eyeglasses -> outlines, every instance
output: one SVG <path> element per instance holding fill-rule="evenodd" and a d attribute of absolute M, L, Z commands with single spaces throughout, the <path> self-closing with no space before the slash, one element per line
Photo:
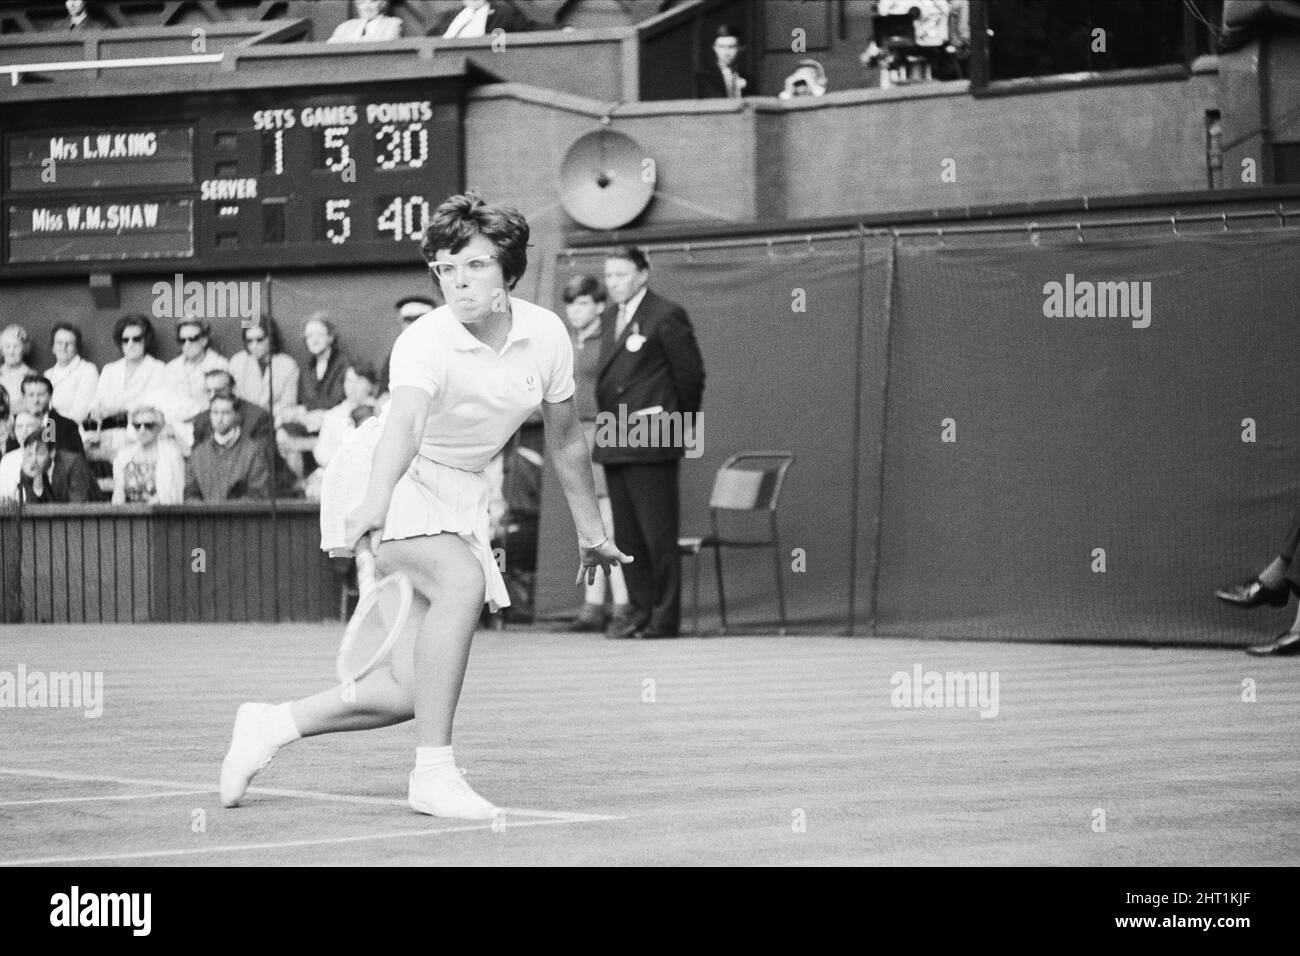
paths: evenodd
<path fill-rule="evenodd" d="M 430 270 L 441 280 L 446 281 L 458 278 L 462 269 L 471 279 L 481 278 L 487 275 L 491 267 L 491 261 L 498 259 L 498 255 L 488 255 L 471 258 L 460 264 L 440 261 L 431 263 Z"/>
<path fill-rule="evenodd" d="M 120 340 L 123 344 L 144 342 L 144 337 L 142 333 L 134 336 L 127 335 L 123 335 Z"/>
<path fill-rule="evenodd" d="M 177 338 L 179 343 L 183 344 L 187 344 L 198 341 L 204 337 L 201 333 L 187 337 L 178 335 Z"/>
<path fill-rule="evenodd" d="M 133 424 L 136 429 L 152 430 L 160 428 L 161 424 L 155 420 L 150 420 L 146 421 L 138 421 Z"/>

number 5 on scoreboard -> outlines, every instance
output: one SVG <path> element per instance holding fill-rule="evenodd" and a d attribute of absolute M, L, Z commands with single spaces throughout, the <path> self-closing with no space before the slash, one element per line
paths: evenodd
<path fill-rule="evenodd" d="M 324 213 L 326 223 L 324 232 L 329 241 L 335 244 L 341 244 L 347 241 L 351 234 L 351 219 L 348 211 L 351 203 L 351 199 L 330 199 L 325 202 Z"/>

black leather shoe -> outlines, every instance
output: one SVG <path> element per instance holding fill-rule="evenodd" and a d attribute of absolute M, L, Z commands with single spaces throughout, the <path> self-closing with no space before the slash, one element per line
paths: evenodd
<path fill-rule="evenodd" d="M 1300 655 L 1300 634 L 1287 631 L 1279 635 L 1277 639 L 1268 644 L 1246 647 L 1247 653 L 1257 656 L 1291 656 Z"/>
<path fill-rule="evenodd" d="M 663 628 L 658 626 L 648 626 L 636 632 L 636 638 L 644 640 L 651 639 L 665 639 L 678 637 L 678 631 L 674 629 Z"/>
<path fill-rule="evenodd" d="M 1288 603 L 1290 595 L 1288 588 L 1267 588 L 1256 578 L 1231 587 L 1216 591 L 1215 596 L 1225 602 L 1241 608 L 1251 608 L 1266 604 L 1276 607 L 1283 607 Z"/>

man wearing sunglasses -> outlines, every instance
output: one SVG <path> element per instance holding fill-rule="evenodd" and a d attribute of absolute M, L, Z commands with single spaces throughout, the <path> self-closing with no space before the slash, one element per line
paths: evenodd
<path fill-rule="evenodd" d="M 167 363 L 166 369 L 168 388 L 183 401 L 185 405 L 196 408 L 203 408 L 209 402 L 205 384 L 205 376 L 212 371 L 228 369 L 228 360 L 209 347 L 211 330 L 208 323 L 197 318 L 187 318 L 180 321 L 175 331 L 182 353 Z"/>

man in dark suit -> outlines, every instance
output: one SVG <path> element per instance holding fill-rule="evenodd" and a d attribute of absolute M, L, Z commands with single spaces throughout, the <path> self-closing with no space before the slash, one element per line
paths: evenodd
<path fill-rule="evenodd" d="M 605 281 L 611 303 L 602 317 L 601 362 L 596 384 L 597 426 L 593 459 L 604 466 L 618 547 L 636 559 L 624 567 L 632 619 L 609 632 L 609 637 L 676 637 L 680 623 L 680 558 L 678 552 L 679 514 L 678 470 L 685 448 L 625 440 L 620 430 L 606 427 L 612 422 L 633 422 L 641 415 L 652 421 L 659 412 L 695 418 L 701 407 L 705 376 L 702 357 L 689 319 L 682 307 L 648 290 L 649 265 L 643 251 L 627 246 L 606 258 Z M 611 431 L 620 436 L 611 442 Z"/>
<path fill-rule="evenodd" d="M 30 373 L 22 379 L 22 393 L 28 410 L 42 421 L 41 431 L 43 440 L 54 445 L 58 450 L 85 456 L 84 444 L 77 424 L 59 413 L 51 407 L 53 384 L 45 377 L 37 373 Z"/>
<path fill-rule="evenodd" d="M 505 3 L 489 3 L 485 0 L 464 0 L 460 11 L 449 11 L 437 19 L 425 36 L 452 39 L 465 39 L 492 36 L 497 29 L 507 32 L 527 32 L 537 28 L 537 24 Z"/>
<path fill-rule="evenodd" d="M 696 73 L 698 98 L 726 98 L 735 99 L 756 94 L 749 81 L 735 66 L 744 44 L 738 31 L 725 24 L 718 27 L 713 45 L 714 63 Z"/>
<path fill-rule="evenodd" d="M 27 503 L 46 503 L 93 502 L 102 500 L 102 495 L 84 455 L 59 450 L 44 442 L 39 431 L 28 435 L 23 444 L 23 457 L 18 492 L 19 498 Z"/>

